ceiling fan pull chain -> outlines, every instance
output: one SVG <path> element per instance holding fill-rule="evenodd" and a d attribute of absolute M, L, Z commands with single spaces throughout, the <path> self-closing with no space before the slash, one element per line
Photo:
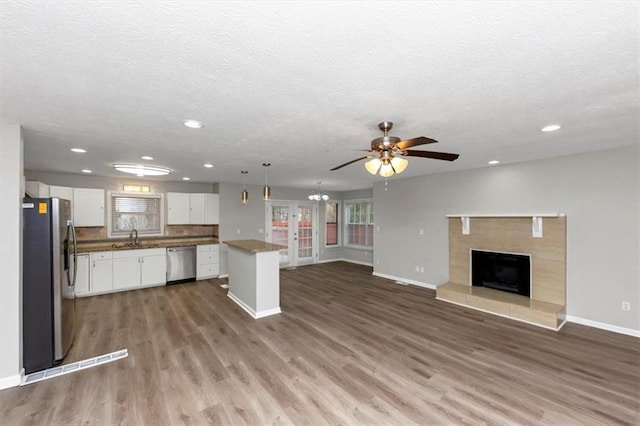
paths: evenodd
<path fill-rule="evenodd" d="M 388 190 L 388 178 L 385 177 L 385 187 L 384 191 L 387 192 Z"/>

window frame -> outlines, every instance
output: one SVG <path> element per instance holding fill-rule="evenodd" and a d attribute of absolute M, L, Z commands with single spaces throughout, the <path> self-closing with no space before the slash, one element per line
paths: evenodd
<path fill-rule="evenodd" d="M 325 205 L 324 218 L 324 230 L 325 234 L 323 243 L 325 248 L 330 249 L 342 247 L 342 240 L 343 242 L 342 233 L 342 224 L 343 220 L 341 220 L 342 206 L 342 201 L 336 200 L 328 200 Z M 337 241 L 336 244 L 327 244 L 327 234 L 328 236 L 327 227 L 328 223 L 327 218 L 327 204 L 336 204 L 336 237 Z"/>
<path fill-rule="evenodd" d="M 139 232 L 139 237 L 151 237 L 164 236 L 165 222 L 164 194 L 160 193 L 125 192 L 117 191 L 108 191 L 107 202 L 107 237 L 117 239 L 128 238 L 128 234 L 120 233 L 114 234 L 112 223 L 113 217 L 113 198 L 116 197 L 139 198 L 152 198 L 159 199 L 159 219 L 160 223 L 158 232 Z"/>
<path fill-rule="evenodd" d="M 375 218 L 371 223 L 368 223 L 368 219 L 373 213 L 373 198 L 367 198 L 365 199 L 357 199 L 343 200 L 343 220 L 342 227 L 343 247 L 371 251 L 373 251 L 373 242 L 369 245 L 358 245 L 349 243 L 349 229 L 348 229 L 350 218 L 348 212 L 349 204 L 369 203 L 369 207 L 367 213 L 366 212 L 367 222 L 363 225 L 370 225 L 372 228 L 372 234 L 375 230 L 374 225 Z"/>

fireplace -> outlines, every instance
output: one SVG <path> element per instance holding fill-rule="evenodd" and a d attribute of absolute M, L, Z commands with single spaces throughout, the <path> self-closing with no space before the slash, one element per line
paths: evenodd
<path fill-rule="evenodd" d="M 471 285 L 489 288 L 530 297 L 531 293 L 531 256 L 526 254 L 505 253 L 481 250 L 471 249 L 470 257 L 471 259 Z"/>

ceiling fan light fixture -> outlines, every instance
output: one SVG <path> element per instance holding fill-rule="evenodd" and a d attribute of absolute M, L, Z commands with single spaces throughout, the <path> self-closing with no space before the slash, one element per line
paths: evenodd
<path fill-rule="evenodd" d="M 114 169 L 121 172 L 132 174 L 139 176 L 160 176 L 167 175 L 171 173 L 171 169 L 166 168 L 162 167 L 143 165 L 137 164 L 114 164 Z"/>
<path fill-rule="evenodd" d="M 409 162 L 406 159 L 396 156 L 391 159 L 391 165 L 396 173 L 399 174 L 403 172 L 406 168 L 407 167 Z"/>
<path fill-rule="evenodd" d="M 380 173 L 379 171 L 380 176 L 385 177 L 389 177 L 393 175 L 395 173 L 393 167 L 390 162 L 386 164 L 382 164 L 380 168 Z"/>
<path fill-rule="evenodd" d="M 364 163 L 365 167 L 368 172 L 373 175 L 376 175 L 382 164 L 382 161 L 378 158 L 374 158 Z"/>

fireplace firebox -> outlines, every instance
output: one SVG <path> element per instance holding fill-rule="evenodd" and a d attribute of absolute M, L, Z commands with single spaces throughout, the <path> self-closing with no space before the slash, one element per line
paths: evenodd
<path fill-rule="evenodd" d="M 472 286 L 480 286 L 485 287 L 529 297 L 531 292 L 531 255 L 522 254 L 506 253 L 471 249 L 471 282 Z"/>

